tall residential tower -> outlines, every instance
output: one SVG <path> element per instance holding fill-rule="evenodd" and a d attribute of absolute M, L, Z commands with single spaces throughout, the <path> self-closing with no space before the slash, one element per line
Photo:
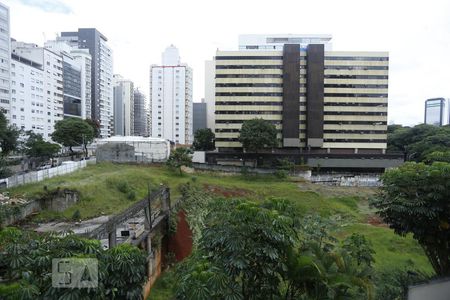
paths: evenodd
<path fill-rule="evenodd" d="M 10 67 L 11 59 L 10 34 L 10 15 L 8 7 L 0 3 L 0 109 L 4 112 L 7 119 L 10 119 L 11 99 L 10 89 L 11 89 Z"/>
<path fill-rule="evenodd" d="M 107 38 L 94 28 L 80 28 L 75 32 L 62 32 L 59 39 L 68 41 L 72 45 L 82 49 L 88 49 L 92 58 L 91 73 L 91 90 L 92 94 L 91 101 L 91 118 L 100 122 L 100 136 L 104 138 L 112 135 L 113 129 L 113 64 L 112 51 L 107 42 Z"/>
<path fill-rule="evenodd" d="M 150 103 L 151 125 L 151 136 L 155 137 L 159 137 L 170 140 L 178 144 L 192 144 L 193 140 L 193 120 L 192 69 L 185 64 L 180 63 L 180 56 L 177 48 L 172 45 L 166 49 L 162 56 L 162 65 L 152 65 L 150 69 Z"/>

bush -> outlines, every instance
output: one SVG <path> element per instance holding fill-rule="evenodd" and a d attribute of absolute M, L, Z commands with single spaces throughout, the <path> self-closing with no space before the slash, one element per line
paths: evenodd
<path fill-rule="evenodd" d="M 136 195 L 135 191 L 131 190 L 127 193 L 127 198 L 130 200 L 134 200 L 136 199 Z"/>
<path fill-rule="evenodd" d="M 274 175 L 279 179 L 283 179 L 287 178 L 288 174 L 289 173 L 285 170 L 278 170 L 276 171 L 275 171 Z"/>
<path fill-rule="evenodd" d="M 72 220 L 80 220 L 81 218 L 81 214 L 79 210 L 78 209 L 73 213 L 72 218 Z"/>
<path fill-rule="evenodd" d="M 130 191 L 130 187 L 127 181 L 121 181 L 117 183 L 117 188 L 120 192 L 124 193 L 128 193 Z"/>

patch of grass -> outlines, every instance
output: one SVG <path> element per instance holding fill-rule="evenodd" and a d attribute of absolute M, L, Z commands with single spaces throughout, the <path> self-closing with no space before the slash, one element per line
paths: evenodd
<path fill-rule="evenodd" d="M 154 285 L 151 290 L 150 294 L 147 300 L 160 300 L 175 299 L 175 294 L 173 289 L 176 283 L 173 269 L 170 270 L 166 271 L 156 280 L 156 281 Z"/>
<path fill-rule="evenodd" d="M 432 273 L 432 268 L 419 244 L 413 239 L 411 235 L 404 237 L 395 234 L 391 229 L 384 227 L 379 227 L 366 224 L 357 223 L 344 228 L 339 235 L 340 238 L 344 238 L 353 233 L 357 233 L 364 234 L 371 242 L 375 251 L 375 269 L 378 270 L 388 269 L 393 267 L 398 268 L 412 268 L 422 270 L 428 273 Z"/>

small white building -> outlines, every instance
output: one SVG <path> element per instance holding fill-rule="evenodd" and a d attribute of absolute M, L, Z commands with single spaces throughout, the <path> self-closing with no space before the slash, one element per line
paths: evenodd
<path fill-rule="evenodd" d="M 167 160 L 170 154 L 170 141 L 160 138 L 149 137 L 135 136 L 113 136 L 113 137 L 97 140 L 97 146 L 102 145 L 110 143 L 113 144 L 126 144 L 134 147 L 135 156 L 140 158 L 136 161 L 149 161 L 147 162 L 163 161 Z"/>

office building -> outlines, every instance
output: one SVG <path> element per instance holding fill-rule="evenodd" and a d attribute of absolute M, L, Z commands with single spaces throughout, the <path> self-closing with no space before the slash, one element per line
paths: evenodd
<path fill-rule="evenodd" d="M 193 138 L 193 121 L 192 108 L 193 104 L 192 85 L 192 69 L 185 64 L 180 63 L 180 56 L 177 48 L 172 45 L 166 49 L 162 56 L 162 65 L 152 65 L 150 69 L 150 101 L 151 123 L 151 136 L 164 138 L 178 144 L 192 144 Z"/>
<path fill-rule="evenodd" d="M 11 43 L 12 52 L 11 57 L 11 123 L 17 127 L 24 130 L 30 130 L 42 135 L 44 139 L 49 140 L 54 129 L 55 123 L 63 119 L 64 114 L 63 77 L 63 57 L 57 53 L 45 48 L 39 47 L 34 44 L 13 41 Z"/>
<path fill-rule="evenodd" d="M 450 99 L 440 98 L 434 98 L 430 99 L 427 99 L 425 102 L 424 123 L 426 124 L 438 126 L 448 125 L 450 120 Z"/>
<path fill-rule="evenodd" d="M 121 75 L 115 74 L 114 77 L 114 135 L 127 136 L 131 136 L 134 132 L 134 85 L 132 81 L 124 79 Z"/>
<path fill-rule="evenodd" d="M 148 111 L 146 108 L 146 100 L 145 96 L 139 89 L 135 89 L 134 92 L 134 131 L 133 135 L 138 136 L 149 136 L 148 123 Z"/>
<path fill-rule="evenodd" d="M 318 34 L 311 35 L 311 34 L 248 34 L 244 35 L 239 35 L 239 51 L 249 50 L 254 51 L 254 50 L 269 51 L 283 51 L 285 44 L 296 44 L 300 45 L 300 49 L 305 50 L 309 44 L 323 44 L 326 51 L 331 51 L 332 49 L 331 35 L 323 34 L 318 35 Z"/>
<path fill-rule="evenodd" d="M 79 49 L 70 45 L 67 41 L 57 39 L 57 40 L 46 41 L 44 47 L 62 56 L 63 60 L 63 73 L 64 117 L 76 117 L 84 119 L 90 118 L 91 85 L 90 81 L 91 63 L 91 58 L 88 49 Z"/>
<path fill-rule="evenodd" d="M 193 131 L 194 135 L 195 133 L 198 129 L 203 129 L 207 128 L 207 104 L 203 98 L 201 103 L 193 103 Z"/>
<path fill-rule="evenodd" d="M 58 39 L 66 41 L 72 46 L 81 49 L 88 49 L 92 58 L 91 71 L 91 118 L 98 121 L 100 125 L 100 135 L 102 138 L 109 137 L 113 131 L 113 61 L 111 48 L 108 46 L 106 37 L 94 28 L 80 28 L 76 32 L 62 32 Z"/>
<path fill-rule="evenodd" d="M 387 145 L 387 118 L 389 57 L 387 52 L 354 52 L 326 51 L 326 44 L 309 44 L 304 47 L 297 44 L 282 44 L 283 50 L 267 50 L 217 51 L 215 59 L 216 68 L 215 83 L 216 146 L 221 151 L 242 151 L 242 146 L 238 140 L 240 128 L 245 120 L 262 118 L 273 123 L 278 130 L 279 148 L 292 149 L 330 153 L 384 153 Z"/>
<path fill-rule="evenodd" d="M 209 60 L 205 62 L 205 98 L 204 98 L 206 105 L 207 124 L 207 128 L 210 128 L 214 133 L 215 129 L 215 60 Z"/>
<path fill-rule="evenodd" d="M 10 15 L 8 7 L 0 3 L 0 108 L 3 112 L 8 120 L 10 119 L 11 100 L 11 96 L 10 92 L 11 88 L 10 67 L 11 59 L 10 34 Z"/>

